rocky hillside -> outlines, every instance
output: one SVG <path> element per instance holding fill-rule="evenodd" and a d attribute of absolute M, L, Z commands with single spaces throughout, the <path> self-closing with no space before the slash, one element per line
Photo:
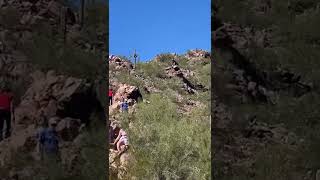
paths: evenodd
<path fill-rule="evenodd" d="M 114 151 L 110 149 L 109 158 L 109 171 L 111 179 L 210 179 L 210 108 L 210 53 L 200 50 L 190 50 L 185 55 L 169 54 L 161 54 L 149 62 L 137 64 L 136 69 L 129 61 L 124 58 L 116 58 L 109 61 L 109 81 L 110 87 L 115 91 L 113 104 L 109 108 L 109 121 L 118 121 L 121 125 L 128 133 L 130 144 L 130 149 L 119 157 L 117 158 Z M 128 113 L 120 111 L 121 97 L 128 99 L 129 105 L 129 109 Z"/>
<path fill-rule="evenodd" d="M 214 179 L 274 179 L 311 180 L 320 178 L 319 173 L 319 135 L 318 131 L 319 123 L 319 86 L 319 64 L 318 60 L 319 54 L 319 31 L 318 21 L 320 16 L 319 11 L 319 2 L 315 0 L 306 1 L 298 0 L 283 1 L 265 0 L 247 0 L 243 1 L 225 0 L 213 2 L 212 21 L 212 31 L 214 55 L 213 76 L 213 124 L 214 128 L 212 140 L 214 148 Z"/>
<path fill-rule="evenodd" d="M 32 1 L 0 0 L 0 83 L 7 82 L 13 91 L 15 100 L 15 123 L 12 136 L 0 143 L 0 179 L 42 179 L 47 176 L 53 179 L 73 178 L 80 179 L 104 178 L 105 162 L 91 154 L 103 156 L 105 152 L 104 140 L 106 130 L 100 125 L 104 123 L 104 105 L 106 101 L 105 72 L 103 59 L 106 55 L 107 43 L 106 29 L 108 9 L 106 5 L 98 4 L 87 4 L 85 8 L 85 15 L 82 28 L 79 15 L 76 9 L 69 8 L 68 4 L 57 1 L 36 0 Z M 60 152 L 61 164 L 50 163 L 45 165 L 38 158 L 36 151 L 36 136 L 43 116 L 49 118 L 57 115 L 58 124 L 57 129 L 60 140 Z"/>

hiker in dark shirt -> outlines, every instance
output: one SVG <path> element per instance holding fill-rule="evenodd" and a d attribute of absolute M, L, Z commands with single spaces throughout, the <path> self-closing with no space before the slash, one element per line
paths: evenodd
<path fill-rule="evenodd" d="M 13 99 L 13 95 L 9 88 L 5 85 L 0 89 L 0 140 L 1 142 L 3 138 L 4 124 L 5 123 L 6 123 L 5 138 L 8 138 L 11 134 L 11 120 L 14 124 L 14 114 Z"/>
<path fill-rule="evenodd" d="M 113 124 L 115 123 L 110 122 L 109 127 L 109 143 L 111 147 L 111 149 L 117 150 L 116 149 L 116 148 L 113 143 L 114 143 L 115 140 L 119 133 L 120 129 L 119 127 L 113 127 Z"/>
<path fill-rule="evenodd" d="M 121 104 L 121 111 L 124 112 L 128 112 L 128 109 L 129 107 L 127 99 L 123 100 L 123 102 Z"/>
<path fill-rule="evenodd" d="M 46 127 L 41 130 L 38 135 L 39 150 L 41 157 L 41 159 L 46 158 L 53 158 L 58 159 L 59 149 L 59 140 L 58 135 L 56 130 L 57 122 L 56 118 L 51 118 L 49 121 L 49 127 Z"/>

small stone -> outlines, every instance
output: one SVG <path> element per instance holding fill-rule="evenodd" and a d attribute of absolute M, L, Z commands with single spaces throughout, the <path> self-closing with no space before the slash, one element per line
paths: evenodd
<path fill-rule="evenodd" d="M 316 180 L 320 180 L 320 170 L 319 168 L 316 172 Z"/>

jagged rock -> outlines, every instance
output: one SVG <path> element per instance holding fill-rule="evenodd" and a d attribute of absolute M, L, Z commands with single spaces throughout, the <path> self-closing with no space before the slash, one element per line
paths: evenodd
<path fill-rule="evenodd" d="M 62 140 L 67 141 L 72 141 L 77 137 L 79 133 L 79 129 L 81 122 L 81 120 L 77 119 L 67 118 L 63 118 L 65 119 L 62 119 L 58 122 L 57 127 L 56 129 L 58 133 L 62 139 Z"/>
<path fill-rule="evenodd" d="M 227 110 L 225 105 L 221 103 L 213 102 L 214 111 L 213 114 L 214 125 L 216 128 L 225 129 L 229 126 L 232 121 L 232 114 L 229 112 Z"/>
<path fill-rule="evenodd" d="M 132 161 L 132 155 L 128 152 L 123 153 L 120 157 L 117 157 L 116 152 L 117 151 L 111 150 L 110 149 L 109 156 L 109 165 L 110 175 L 111 173 L 113 177 L 117 177 L 119 179 L 125 179 L 127 176 L 127 171 L 129 166 Z"/>
<path fill-rule="evenodd" d="M 62 146 L 60 155 L 61 153 L 62 164 L 67 172 L 71 175 L 77 173 L 78 170 L 79 172 L 78 166 L 79 168 L 79 163 L 82 163 L 83 158 L 81 156 L 80 152 L 81 152 L 79 148 L 78 148 L 72 143 L 64 143 Z"/>
<path fill-rule="evenodd" d="M 129 70 L 129 71 L 133 69 L 133 67 L 132 63 L 126 60 L 122 59 L 118 57 L 110 59 L 109 60 L 109 66 L 113 67 L 112 66 L 116 69 L 114 70 Z"/>
<path fill-rule="evenodd" d="M 109 107 L 109 115 L 113 115 L 115 113 L 120 111 L 120 106 L 121 102 L 117 101 L 119 102 L 115 102 L 110 106 Z"/>
<path fill-rule="evenodd" d="M 210 57 L 210 53 L 200 49 L 194 49 L 196 50 L 192 50 L 188 51 L 187 56 L 187 58 L 200 58 L 198 57 L 202 58 L 206 58 Z"/>
<path fill-rule="evenodd" d="M 254 91 L 256 87 L 257 83 L 251 81 L 251 82 L 248 83 L 248 89 L 247 87 L 248 91 Z"/>
<path fill-rule="evenodd" d="M 316 173 L 316 180 L 320 180 L 320 170 L 317 170 Z"/>
<path fill-rule="evenodd" d="M 142 96 L 138 87 L 132 86 L 125 84 L 118 84 L 118 88 L 114 96 L 114 100 L 115 102 L 118 101 L 122 102 L 122 98 L 127 99 L 132 99 L 136 101 L 139 101 L 140 98 L 142 98 Z"/>
<path fill-rule="evenodd" d="M 23 15 L 20 20 L 20 23 L 23 24 L 23 25 L 28 23 L 32 18 L 31 12 L 27 12 L 29 13 Z"/>
<path fill-rule="evenodd" d="M 0 0 L 0 8 L 6 4 L 6 1 L 4 0 Z"/>
<path fill-rule="evenodd" d="M 281 125 L 283 124 L 275 125 L 269 125 L 265 123 L 254 121 L 256 122 L 251 123 L 247 129 L 246 130 L 246 138 L 251 137 L 253 136 L 259 138 L 265 138 L 270 140 L 270 139 L 279 143 L 291 145 L 296 145 L 298 142 L 299 141 L 297 137 L 294 133 L 290 132 Z"/>
<path fill-rule="evenodd" d="M 36 141 L 35 137 L 36 133 L 35 127 L 34 125 L 30 125 L 29 127 L 19 131 L 19 133 L 15 133 L 8 139 L 1 142 L 0 143 L 0 168 L 5 166 L 9 164 L 13 160 L 14 156 L 13 157 L 14 152 L 18 152 L 19 151 L 22 153 L 27 153 L 34 150 L 36 146 Z"/>
<path fill-rule="evenodd" d="M 64 116 L 68 115 L 76 117 L 74 118 L 79 118 L 82 116 L 83 119 L 88 118 L 86 117 L 89 112 L 82 111 L 82 109 L 90 110 L 92 108 L 89 103 L 93 101 L 93 97 L 91 97 L 91 85 L 87 83 L 83 80 L 70 77 L 60 76 L 62 75 L 57 76 L 53 71 L 49 71 L 46 75 L 41 72 L 36 72 L 32 75 L 33 79 L 33 82 L 30 87 L 25 94 L 20 106 L 17 107 L 17 114 L 16 118 L 18 123 L 28 123 L 36 121 L 38 112 L 41 109 L 45 111 L 47 117 L 57 114 Z M 88 101 L 85 105 L 80 103 L 80 99 L 78 98 L 88 99 Z M 72 107 L 73 112 L 68 111 Z M 78 109 L 78 112 L 75 110 Z"/>

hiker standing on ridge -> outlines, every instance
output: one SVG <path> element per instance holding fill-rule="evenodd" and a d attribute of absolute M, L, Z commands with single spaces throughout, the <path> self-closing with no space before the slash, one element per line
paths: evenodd
<path fill-rule="evenodd" d="M 174 66 L 178 66 L 178 64 L 176 60 L 174 59 L 172 59 L 172 65 Z"/>
<path fill-rule="evenodd" d="M 6 123 L 5 138 L 6 138 L 10 137 L 11 133 L 11 121 L 12 121 L 14 125 L 15 121 L 14 116 L 13 95 L 11 91 L 7 86 L 8 85 L 4 85 L 0 90 L 0 141 L 2 141 L 3 140 L 4 122 Z"/>
<path fill-rule="evenodd" d="M 56 118 L 54 117 L 49 119 L 49 127 L 43 128 L 43 129 L 39 134 L 38 140 L 39 146 L 39 150 L 41 158 L 42 159 L 46 158 L 44 159 L 52 158 L 57 160 L 58 159 L 59 149 L 59 140 L 58 135 L 56 130 L 57 122 Z"/>
<path fill-rule="evenodd" d="M 109 90 L 109 94 L 108 92 L 109 96 L 109 106 L 113 105 L 112 104 L 113 98 L 113 91 L 111 87 Z"/>

